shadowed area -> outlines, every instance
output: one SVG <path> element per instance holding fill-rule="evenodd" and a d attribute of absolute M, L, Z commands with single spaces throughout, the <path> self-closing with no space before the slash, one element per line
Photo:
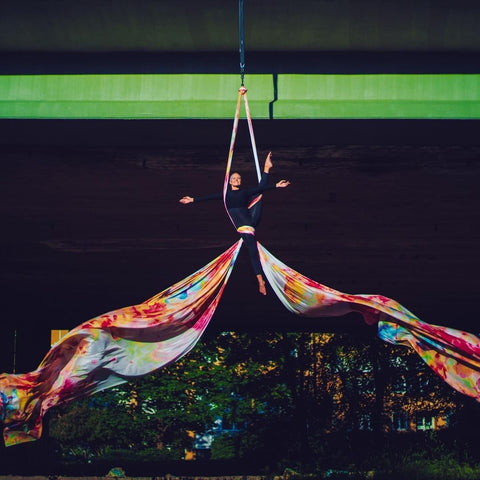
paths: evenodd
<path fill-rule="evenodd" d="M 202 147 L 174 148 L 82 148 L 16 147 L 4 148 L 0 166 L 2 188 L 1 287 L 5 325 L 3 370 L 11 370 L 13 329 L 17 330 L 18 371 L 35 367 L 47 349 L 50 328 L 69 329 L 90 318 L 113 309 L 141 302 L 203 266 L 234 243 L 238 238 L 219 201 L 184 206 L 177 203 L 180 196 L 211 193 L 221 189 L 227 148 Z M 479 258 L 477 250 L 480 235 L 478 182 L 480 177 L 479 146 L 329 146 L 275 147 L 272 180 L 290 179 L 292 186 L 265 194 L 263 219 L 258 231 L 258 240 L 286 264 L 317 281 L 347 293 L 378 293 L 395 299 L 429 323 L 447 325 L 476 333 Z M 355 314 L 345 319 L 301 319 L 285 311 L 270 289 L 266 299 L 258 294 L 246 251 L 241 253 L 220 305 L 206 334 L 227 330 L 263 330 L 267 329 L 351 331 L 357 334 L 374 334 Z M 247 185 L 254 182 L 254 169 L 249 149 L 242 145 L 236 151 L 233 168 L 241 172 Z M 260 151 L 262 160 L 268 151 Z"/>

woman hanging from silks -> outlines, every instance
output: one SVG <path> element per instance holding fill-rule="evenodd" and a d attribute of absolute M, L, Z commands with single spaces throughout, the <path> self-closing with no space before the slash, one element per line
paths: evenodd
<path fill-rule="evenodd" d="M 271 158 L 272 155 L 270 151 L 265 161 L 263 173 L 259 183 L 256 187 L 248 188 L 241 188 L 241 175 L 237 172 L 232 173 L 229 179 L 229 187 L 226 192 L 225 199 L 225 204 L 232 221 L 240 234 L 247 247 L 251 263 L 258 282 L 260 294 L 266 295 L 266 290 L 265 283 L 255 236 L 255 228 L 258 223 L 260 215 L 254 211 L 249 206 L 251 201 L 258 195 L 268 190 L 287 187 L 290 183 L 288 180 L 281 180 L 275 184 L 268 184 L 268 174 L 273 165 Z M 185 204 L 196 202 L 211 200 L 221 200 L 223 196 L 221 192 L 209 195 L 198 197 L 185 196 L 180 199 L 180 203 Z"/>

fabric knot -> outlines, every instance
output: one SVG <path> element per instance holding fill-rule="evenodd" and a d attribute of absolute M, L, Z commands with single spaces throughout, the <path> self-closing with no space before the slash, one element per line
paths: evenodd
<path fill-rule="evenodd" d="M 251 226 L 245 225 L 237 228 L 237 232 L 241 234 L 244 234 L 255 235 L 255 228 Z"/>

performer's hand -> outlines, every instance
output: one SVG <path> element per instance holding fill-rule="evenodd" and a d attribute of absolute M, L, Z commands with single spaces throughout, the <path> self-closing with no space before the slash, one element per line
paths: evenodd
<path fill-rule="evenodd" d="M 280 181 L 276 183 L 276 188 L 284 188 L 290 185 L 290 182 L 287 180 L 280 180 Z"/>
<path fill-rule="evenodd" d="M 264 171 L 265 173 L 269 173 L 269 170 L 273 167 L 273 163 L 271 159 L 272 153 L 273 152 L 269 152 L 266 158 L 264 167 Z"/>
<path fill-rule="evenodd" d="M 193 198 L 188 196 L 183 196 L 179 201 L 180 203 L 185 204 L 191 203 L 195 200 Z"/>

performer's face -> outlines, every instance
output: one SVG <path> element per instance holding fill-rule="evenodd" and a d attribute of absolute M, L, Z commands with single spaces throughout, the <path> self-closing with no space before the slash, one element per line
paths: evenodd
<path fill-rule="evenodd" d="M 241 184 L 241 176 L 240 174 L 235 172 L 231 175 L 230 180 L 229 182 L 233 189 L 234 188 L 239 188 Z"/>

